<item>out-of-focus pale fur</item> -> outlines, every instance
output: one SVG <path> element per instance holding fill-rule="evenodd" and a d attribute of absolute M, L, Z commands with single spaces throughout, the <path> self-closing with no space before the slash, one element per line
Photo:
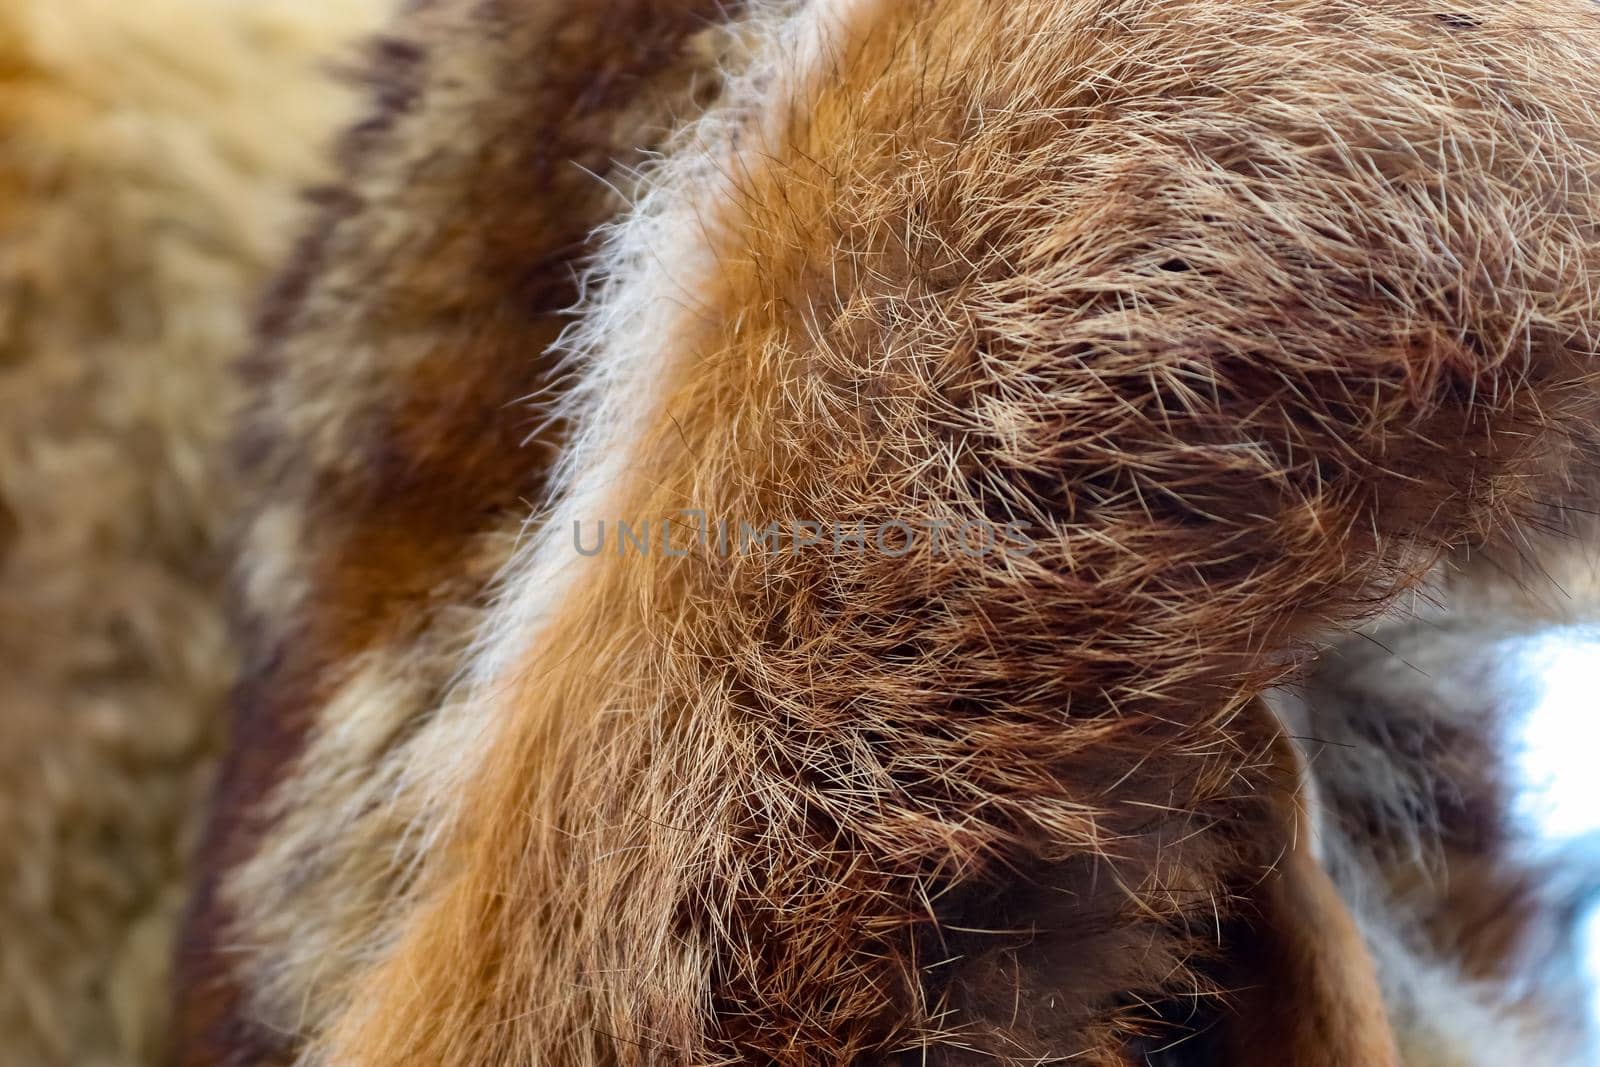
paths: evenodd
<path fill-rule="evenodd" d="M 1600 863 L 1585 849 L 1556 849 L 1506 810 L 1507 824 L 1484 833 L 1454 825 L 1490 791 L 1512 810 L 1518 807 L 1517 731 L 1541 688 L 1529 647 L 1594 625 L 1600 617 L 1600 551 L 1587 519 L 1566 515 L 1553 539 L 1537 535 L 1464 557 L 1396 614 L 1330 648 L 1303 686 L 1274 693 L 1273 706 L 1310 759 L 1306 798 L 1316 815 L 1316 848 L 1357 920 L 1376 963 L 1405 1067 L 1497 1067 L 1502 1064 L 1589 1064 L 1598 1053 L 1578 930 L 1600 885 Z"/>
<path fill-rule="evenodd" d="M 221 617 L 219 550 L 231 500 L 221 472 L 235 393 L 229 368 L 246 340 L 254 295 L 297 227 L 300 187 L 320 179 L 330 133 L 346 119 L 349 94 L 332 72 L 351 39 L 376 21 L 384 0 L 8 0 L 0 5 L 0 1065 L 109 1067 L 160 1062 L 167 1031 L 169 965 L 191 838 L 204 799 L 234 659 Z"/>

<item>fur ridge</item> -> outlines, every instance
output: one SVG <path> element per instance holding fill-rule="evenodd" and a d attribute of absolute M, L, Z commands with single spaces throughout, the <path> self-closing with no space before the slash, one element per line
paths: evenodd
<path fill-rule="evenodd" d="M 1129 1067 L 1172 1030 L 1175 1004 L 1249 1023 L 1213 1038 L 1241 1065 L 1293 1046 L 1308 1066 L 1398 1063 L 1384 1014 L 1363 997 L 1370 947 L 1349 945 L 1303 1016 L 1231 981 L 1236 960 L 1302 967 L 1305 931 L 1274 929 L 1299 893 L 1338 914 L 1325 873 L 1301 850 L 1294 757 L 1259 700 L 1337 635 L 1386 611 L 1455 551 L 1506 540 L 1581 482 L 1593 443 L 1600 124 L 1590 63 L 1600 13 L 1570 0 L 1504 6 L 1292 0 L 758 3 L 722 16 L 688 3 L 621 1 L 616 10 L 672 30 L 618 41 L 574 6 L 439 0 L 408 13 L 385 52 L 405 69 L 381 81 L 379 119 L 357 131 L 327 224 L 292 267 L 263 332 L 247 461 L 265 502 L 250 566 L 306 577 L 303 594 L 250 602 L 245 721 L 281 725 L 285 743 L 236 778 L 212 825 L 220 849 L 193 933 L 228 995 L 196 1012 L 188 1063 L 203 1063 L 241 1018 L 263 1031 L 243 1061 L 314 1065 L 1044 1063 Z M 729 521 L 1021 523 L 1032 553 L 864 552 L 571 552 L 571 521 L 662 521 L 687 509 Z"/>

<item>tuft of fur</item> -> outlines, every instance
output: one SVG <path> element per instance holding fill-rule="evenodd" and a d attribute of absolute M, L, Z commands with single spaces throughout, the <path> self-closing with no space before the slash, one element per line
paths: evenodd
<path fill-rule="evenodd" d="M 325 173 L 321 142 L 348 117 L 348 96 L 325 75 L 349 36 L 378 15 L 376 2 L 144 0 L 17 0 L 0 5 L 0 680 L 0 1063 L 17 1067 L 130 1067 L 161 1062 L 170 1043 L 170 962 L 196 828 L 222 738 L 236 652 L 223 620 L 221 541 L 236 494 L 224 455 L 238 393 L 230 367 L 249 336 L 249 308 L 299 222 L 298 188 Z"/>
<path fill-rule="evenodd" d="M 259 498 L 242 577 L 248 673 L 190 944 L 184 1062 L 503 1065 L 1137 1062 L 1185 1000 L 1222 1012 L 1229 963 L 1272 925 L 1271 898 L 1298 878 L 1292 785 L 1257 699 L 1332 631 L 1383 610 L 1452 550 L 1489 541 L 1563 492 L 1594 422 L 1600 137 L 1592 63 L 1600 13 L 1575 0 L 1436 6 L 1347 0 L 842 0 L 753 3 L 724 17 L 689 2 L 420 3 L 380 54 L 378 114 L 347 145 L 347 175 L 265 319 L 244 461 Z M 776 548 L 729 555 L 680 539 L 677 554 L 574 550 L 570 523 L 680 521 L 686 508 L 729 523 L 1022 523 L 1031 554 Z M 1341 1017 L 1312 1011 L 1236 1052 L 1264 1063 L 1393 1063 L 1386 1032 L 1343 1059 Z M 571 271 L 594 254 L 576 324 L 558 343 L 559 311 L 579 295 Z"/>
<path fill-rule="evenodd" d="M 180 1063 L 277 1062 L 345 1009 L 353 982 L 404 914 L 408 887 L 438 831 L 429 804 L 449 795 L 438 781 L 484 720 L 454 689 L 491 596 L 491 582 L 512 556 L 529 504 L 547 493 L 550 454 L 564 432 L 560 419 L 527 401 L 564 388 L 550 349 L 566 324 L 593 229 L 615 215 L 635 169 L 683 115 L 702 109 L 718 87 L 713 71 L 739 53 L 739 41 L 714 21 L 719 4 L 705 0 L 618 0 L 608 4 L 535 2 L 414 4 L 374 48 L 366 68 L 374 109 L 344 140 L 345 183 L 321 190 L 322 215 L 290 260 L 263 315 L 261 344 L 246 365 L 252 393 L 239 451 L 244 484 L 257 506 L 239 542 L 238 610 L 248 646 L 232 745 L 217 797 L 183 952 Z"/>

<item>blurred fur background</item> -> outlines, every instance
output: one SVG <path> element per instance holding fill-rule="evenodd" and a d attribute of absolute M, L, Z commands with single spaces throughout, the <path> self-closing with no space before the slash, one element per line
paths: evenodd
<path fill-rule="evenodd" d="M 299 225 L 302 188 L 321 179 L 328 144 L 359 96 L 337 74 L 386 5 L 377 0 L 0 0 L 0 1066 L 122 1067 L 160 1062 L 166 1028 L 172 935 L 181 907 L 185 860 L 207 792 L 233 661 L 218 597 L 231 499 L 223 469 L 234 398 L 228 369 L 245 344 L 255 294 Z"/>

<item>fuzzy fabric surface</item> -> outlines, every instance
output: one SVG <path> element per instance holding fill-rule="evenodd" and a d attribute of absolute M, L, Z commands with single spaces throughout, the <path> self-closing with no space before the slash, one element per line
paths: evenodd
<path fill-rule="evenodd" d="M 242 350 L 258 288 L 300 222 L 299 188 L 321 177 L 330 130 L 345 120 L 349 95 L 329 74 L 380 8 L 376 0 L 10 0 L 0 5 L 0 1063 L 8 1067 L 138 1067 L 162 1062 L 169 1042 L 170 962 L 198 815 L 209 788 L 237 658 L 223 621 L 221 551 L 234 498 L 224 444 L 237 404 L 231 365 Z"/>

